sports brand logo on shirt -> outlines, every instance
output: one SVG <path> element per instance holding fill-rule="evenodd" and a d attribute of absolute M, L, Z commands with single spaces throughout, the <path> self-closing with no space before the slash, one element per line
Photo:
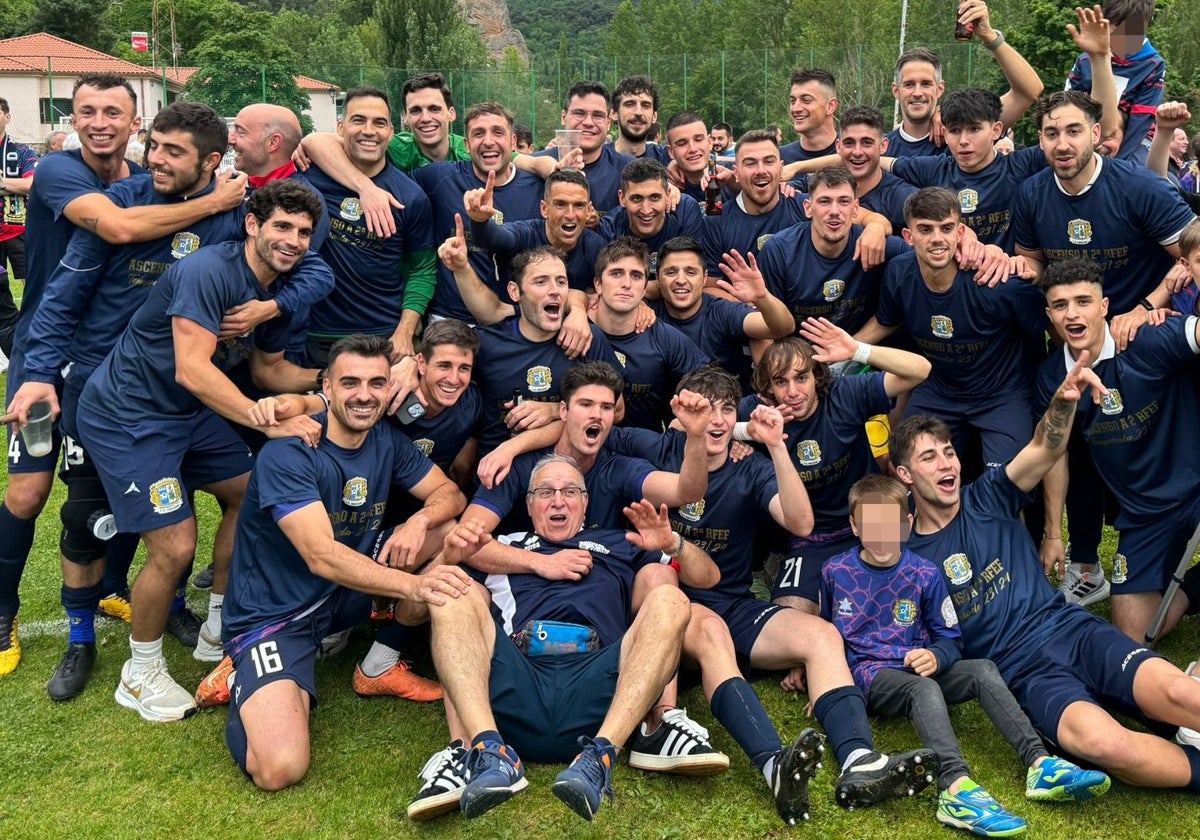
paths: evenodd
<path fill-rule="evenodd" d="M 844 281 L 837 279 L 833 279 L 824 282 L 822 289 L 823 299 L 828 302 L 832 302 L 841 298 L 844 293 L 845 287 Z"/>
<path fill-rule="evenodd" d="M 893 606 L 893 615 L 895 623 L 900 626 L 907 627 L 912 626 L 915 621 L 917 614 L 917 606 L 912 600 L 906 599 L 898 599 Z"/>
<path fill-rule="evenodd" d="M 821 450 L 817 441 L 813 440 L 805 440 L 798 443 L 796 448 L 797 458 L 802 466 L 813 466 L 820 463 L 822 456 Z"/>
<path fill-rule="evenodd" d="M 840 617 L 851 617 L 853 614 L 853 603 L 847 598 L 843 598 L 838 602 L 837 611 L 837 615 Z"/>
<path fill-rule="evenodd" d="M 1090 221 L 1083 219 L 1073 219 L 1068 222 L 1067 227 L 1068 240 L 1071 244 L 1078 245 L 1085 245 L 1090 243 L 1092 238 L 1092 227 Z"/>
<path fill-rule="evenodd" d="M 1124 409 L 1120 392 L 1116 389 L 1110 389 L 1107 394 L 1102 394 L 1100 404 L 1102 413 L 1106 415 L 1116 415 L 1122 413 Z"/>
<path fill-rule="evenodd" d="M 946 558 L 943 562 L 944 573 L 953 585 L 963 585 L 970 581 L 973 573 L 967 555 L 959 552 Z"/>
<path fill-rule="evenodd" d="M 431 457 L 434 447 L 434 441 L 423 438 L 412 441 L 420 452 L 426 457 Z"/>
<path fill-rule="evenodd" d="M 152 483 L 149 488 L 149 497 L 155 513 L 160 515 L 172 513 L 180 509 L 183 503 L 183 495 L 179 480 L 174 477 L 165 477 Z"/>
<path fill-rule="evenodd" d="M 700 501 L 685 505 L 679 508 L 680 516 L 692 522 L 696 522 L 700 520 L 704 513 L 705 509 L 705 502 L 702 498 Z"/>
<path fill-rule="evenodd" d="M 171 245 L 171 256 L 177 260 L 183 258 L 197 250 L 200 246 L 200 239 L 198 235 L 188 232 L 179 232 L 174 235 Z"/>
<path fill-rule="evenodd" d="M 343 493 L 343 503 L 348 506 L 353 507 L 358 507 L 363 505 L 367 501 L 368 487 L 367 480 L 362 476 L 350 478 L 344 486 Z"/>
<path fill-rule="evenodd" d="M 953 330 L 954 326 L 951 318 L 943 315 L 935 315 L 931 317 L 930 326 L 933 335 L 938 338 L 948 339 L 953 338 Z"/>
<path fill-rule="evenodd" d="M 527 370 L 527 386 L 530 391 L 534 393 L 542 393 L 550 390 L 552 383 L 552 373 L 550 368 L 546 366 L 537 366 Z"/>
<path fill-rule="evenodd" d="M 583 550 L 604 555 L 609 555 L 611 552 L 607 547 L 594 541 L 583 540 L 578 543 L 578 547 Z"/>
<path fill-rule="evenodd" d="M 961 212 L 965 214 L 975 212 L 978 207 L 979 201 L 979 195 L 977 190 L 966 188 L 958 192 L 958 198 Z"/>
<path fill-rule="evenodd" d="M 358 198 L 352 197 L 348 197 L 342 201 L 339 210 L 339 216 L 346 221 L 357 221 L 361 219 L 363 214 L 361 204 Z"/>

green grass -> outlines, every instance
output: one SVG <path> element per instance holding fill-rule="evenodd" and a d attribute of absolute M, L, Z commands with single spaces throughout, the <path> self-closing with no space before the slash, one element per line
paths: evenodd
<path fill-rule="evenodd" d="M 101 618 L 98 628 L 100 655 L 91 683 L 83 696 L 64 704 L 51 704 L 43 689 L 64 647 L 62 633 L 47 625 L 61 618 L 57 545 L 59 491 L 38 523 L 37 540 L 21 587 L 24 659 L 16 672 L 0 680 L 0 746 L 4 780 L 0 802 L 0 838 L 212 837 L 244 834 L 264 838 L 311 837 L 457 837 L 468 831 L 477 837 L 732 838 L 803 836 L 827 838 L 914 838 L 959 836 L 935 823 L 933 794 L 849 814 L 833 805 L 833 756 L 814 784 L 811 823 L 789 830 L 776 816 L 763 781 L 729 737 L 713 721 L 697 688 L 682 698 L 693 716 L 711 729 L 714 744 L 731 756 L 732 770 L 720 779 L 692 780 L 641 773 L 621 765 L 615 773 L 616 803 L 607 804 L 591 827 L 570 813 L 548 791 L 559 766 L 531 766 L 529 791 L 469 825 L 458 815 L 418 827 L 406 821 L 403 810 L 419 786 L 417 772 L 446 739 L 440 704 L 419 705 L 387 699 L 361 700 L 349 688 L 354 665 L 369 645 L 369 631 L 357 631 L 347 652 L 316 667 L 320 704 L 312 720 L 313 764 L 303 784 L 273 796 L 258 792 L 233 764 L 224 745 L 225 710 L 209 710 L 178 724 L 150 724 L 116 705 L 111 696 L 128 649 L 125 625 Z M 1030 836 L 1056 840 L 1102 837 L 1171 838 L 1190 835 L 1200 815 L 1194 796 L 1137 789 L 1116 784 L 1108 797 L 1085 805 L 1036 805 L 1023 799 L 1024 772 L 1014 754 L 975 705 L 951 712 L 974 777 L 1030 825 Z M 770 679 L 756 685 L 773 720 L 787 739 L 815 722 L 805 716 L 805 698 L 788 696 Z M 165 649 L 174 676 L 185 686 L 195 686 L 208 669 L 169 637 Z M 1200 647 L 1200 623 L 1186 623 L 1161 648 L 1173 661 L 1186 663 Z M 889 721 L 874 724 L 878 747 L 893 751 L 920 746 L 907 722 Z M 211 534 L 216 509 L 202 497 L 202 533 Z M 204 609 L 205 595 L 191 592 L 193 609 Z M 428 656 L 416 658 L 418 670 L 429 671 Z M 1111 533 L 1101 553 L 1112 554 Z"/>

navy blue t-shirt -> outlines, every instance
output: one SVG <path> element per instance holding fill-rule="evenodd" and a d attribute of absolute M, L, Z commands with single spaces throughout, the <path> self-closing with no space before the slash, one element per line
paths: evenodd
<path fill-rule="evenodd" d="M 888 172 L 882 172 L 880 182 L 871 190 L 858 196 L 860 204 L 863 208 L 880 214 L 887 218 L 892 225 L 892 232 L 899 236 L 901 231 L 906 225 L 904 214 L 904 204 L 911 195 L 918 191 L 916 187 Z"/>
<path fill-rule="evenodd" d="M 496 284 L 494 290 L 501 300 L 508 301 L 507 283 L 510 277 L 510 264 L 513 257 L 525 251 L 550 244 L 546 231 L 546 222 L 541 218 L 498 224 L 495 220 L 485 223 L 470 221 L 471 236 L 476 246 L 484 250 L 495 267 Z M 598 256 L 606 241 L 598 232 L 584 228 L 573 250 L 565 254 L 569 288 L 590 292 L 594 290 L 595 269 Z M 488 283 L 488 275 L 482 275 L 484 281 Z"/>
<path fill-rule="evenodd" d="M 455 404 L 432 417 L 427 414 L 405 426 L 398 423 L 394 414 L 387 415 L 388 420 L 404 433 L 425 456 L 446 471 L 468 441 L 480 437 L 484 420 L 483 399 L 477 386 L 472 381 Z"/>
<path fill-rule="evenodd" d="M 911 138 L 902 133 L 902 128 L 898 127 L 885 135 L 887 142 L 886 155 L 897 158 L 906 157 L 949 155 L 950 151 L 948 146 L 944 145 L 940 147 L 935 144 L 929 134 L 922 138 Z"/>
<path fill-rule="evenodd" d="M 720 216 L 705 217 L 703 244 L 707 260 L 707 269 L 710 276 L 723 276 L 719 269 L 723 254 L 735 250 L 744 257 L 749 253 L 757 255 L 771 238 L 778 232 L 807 220 L 803 205 L 804 195 L 799 194 L 792 198 L 781 197 L 774 208 L 757 216 L 745 213 L 742 197 L 726 203 Z"/>
<path fill-rule="evenodd" d="M 647 142 L 645 146 L 645 152 L 640 156 L 634 156 L 634 159 L 647 159 L 654 160 L 666 166 L 672 161 L 669 149 L 664 145 L 654 142 Z M 608 141 L 605 146 L 611 148 L 615 151 L 615 145 L 613 141 Z"/>
<path fill-rule="evenodd" d="M 1140 300 L 1154 290 L 1176 260 L 1162 246 L 1176 243 L 1181 232 L 1195 216 L 1170 182 L 1129 161 L 1096 157 L 1099 172 L 1093 184 L 1079 195 L 1067 195 L 1059 186 L 1053 169 L 1042 170 L 1020 186 L 1013 209 L 1013 231 L 1016 244 L 1028 250 L 1042 250 L 1048 260 L 1087 259 L 1098 263 L 1103 271 L 1104 294 L 1110 299 L 1110 317 L 1130 311 Z"/>
<path fill-rule="evenodd" d="M 809 151 L 803 148 L 800 140 L 780 146 L 780 155 L 782 163 L 786 164 L 823 157 L 837 154 L 836 141 L 824 149 L 815 151 Z"/>
<path fill-rule="evenodd" d="M 680 379 L 686 374 L 709 363 L 710 358 L 676 328 L 661 320 L 657 321 L 641 333 L 634 332 L 618 336 L 605 333 L 623 367 L 620 371 L 625 381 L 624 393 L 625 405 L 624 425 L 660 431 L 672 418 L 670 400 Z"/>
<path fill-rule="evenodd" d="M 917 389 L 951 405 L 993 404 L 1009 395 L 1028 399 L 1031 373 L 1026 351 L 1030 337 L 1042 336 L 1047 326 L 1044 295 L 1033 285 L 1015 278 L 991 288 L 974 283 L 972 273 L 960 270 L 949 290 L 936 293 L 924 283 L 914 252 L 888 263 L 876 318 L 882 326 L 906 326 L 917 346 L 932 364 L 931 375 Z"/>
<path fill-rule="evenodd" d="M 405 436 L 384 423 L 374 426 L 358 449 L 345 449 L 324 438 L 315 450 L 295 437 L 268 441 L 256 458 L 239 516 L 227 592 L 222 610 L 222 638 L 226 643 L 249 631 L 292 618 L 334 594 L 340 585 L 312 573 L 302 556 L 277 523 L 277 518 L 312 503 L 321 503 L 327 511 L 336 542 L 369 557 L 379 534 L 390 486 L 416 487 L 434 467 Z M 328 418 L 321 414 L 316 419 L 324 424 Z"/>
<path fill-rule="evenodd" d="M 589 182 L 589 192 L 594 208 L 602 216 L 619 205 L 618 199 L 621 171 L 636 158 L 616 152 L 612 145 L 607 143 L 602 146 L 597 160 L 584 166 L 583 171 Z M 558 161 L 558 150 L 554 148 L 536 152 L 534 156 L 551 157 Z"/>
<path fill-rule="evenodd" d="M 737 377 L 744 393 L 749 387 L 752 361 L 744 327 L 746 317 L 758 311 L 749 305 L 703 294 L 699 311 L 690 318 L 678 319 L 671 317 L 662 299 L 648 303 L 660 319 L 675 327 L 696 345 L 705 354 L 724 370 Z"/>
<path fill-rule="evenodd" d="M 657 234 L 645 239 L 635 236 L 630 228 L 627 210 L 622 207 L 618 207 L 607 213 L 601 221 L 598 232 L 604 240 L 611 241 L 617 238 L 630 236 L 642 240 L 650 253 L 650 266 L 648 279 L 653 280 L 657 278 L 657 252 L 668 240 L 678 236 L 686 236 L 699 241 L 703 238 L 705 218 L 700 208 L 694 200 L 687 196 L 682 196 L 676 209 L 666 214 L 663 226 Z"/>

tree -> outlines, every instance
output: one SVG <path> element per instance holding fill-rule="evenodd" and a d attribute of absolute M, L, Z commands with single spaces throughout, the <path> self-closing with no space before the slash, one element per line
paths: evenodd
<path fill-rule="evenodd" d="M 106 51 L 113 45 L 114 33 L 107 23 L 107 4 L 86 0 L 40 0 L 33 7 L 29 20 L 29 29 L 33 32 L 45 32 L 91 48 Z"/>
<path fill-rule="evenodd" d="M 484 67 L 488 65 L 488 53 L 479 32 L 464 19 L 457 3 L 450 0 L 376 0 L 375 17 L 381 31 L 384 54 L 378 57 L 382 64 L 411 73 L 434 69 L 468 69 Z"/>
<path fill-rule="evenodd" d="M 29 30 L 29 23 L 33 9 L 33 0 L 7 0 L 4 4 L 0 5 L 0 38 L 7 38 L 26 34 Z"/>

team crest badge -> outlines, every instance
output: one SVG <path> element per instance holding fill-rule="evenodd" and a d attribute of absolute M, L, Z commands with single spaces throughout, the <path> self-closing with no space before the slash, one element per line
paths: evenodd
<path fill-rule="evenodd" d="M 948 595 L 943 601 L 940 607 L 940 613 L 944 624 L 950 629 L 958 625 L 958 618 L 951 599 Z"/>
<path fill-rule="evenodd" d="M 825 301 L 832 302 L 841 298 L 845 289 L 845 285 L 844 281 L 838 279 L 834 279 L 823 282 L 822 293 Z"/>
<path fill-rule="evenodd" d="M 1111 581 L 1116 584 L 1122 584 L 1126 582 L 1128 573 L 1127 562 L 1127 558 L 1122 553 L 1116 553 L 1113 557 L 1113 569 Z"/>
<path fill-rule="evenodd" d="M 530 391 L 534 393 L 543 393 L 551 389 L 552 381 L 552 373 L 550 368 L 546 366 L 537 366 L 527 370 L 527 385 Z"/>
<path fill-rule="evenodd" d="M 704 514 L 705 508 L 705 502 L 702 498 L 700 501 L 692 503 L 682 506 L 679 510 L 680 516 L 689 521 L 694 522 L 699 521 Z"/>
<path fill-rule="evenodd" d="M 360 220 L 363 214 L 361 204 L 358 198 L 349 197 L 342 201 L 339 210 L 339 215 L 343 220 L 354 222 Z"/>
<path fill-rule="evenodd" d="M 799 463 L 804 466 L 813 466 L 820 463 L 822 456 L 821 450 L 817 441 L 813 440 L 805 440 L 798 443 L 796 451 Z"/>
<path fill-rule="evenodd" d="M 935 337 L 945 339 L 953 338 L 953 324 L 952 319 L 947 316 L 939 315 L 935 315 L 931 317 L 930 326 L 932 332 Z"/>
<path fill-rule="evenodd" d="M 1124 408 L 1122 399 L 1119 390 L 1115 389 L 1110 389 L 1107 394 L 1102 394 L 1100 404 L 1102 413 L 1106 415 L 1116 415 L 1122 413 Z"/>
<path fill-rule="evenodd" d="M 967 583 L 971 580 L 973 573 L 967 555 L 959 552 L 946 558 L 943 562 L 943 569 L 946 576 L 953 585 L 962 585 Z"/>
<path fill-rule="evenodd" d="M 498 225 L 502 225 L 504 222 L 504 216 L 503 211 L 497 208 L 494 208 L 492 220 Z"/>
<path fill-rule="evenodd" d="M 627 355 L 619 351 L 613 350 L 614 354 L 617 359 L 623 368 L 627 367 Z"/>
<path fill-rule="evenodd" d="M 1071 244 L 1078 245 L 1085 245 L 1090 243 L 1092 238 L 1092 227 L 1090 221 L 1083 219 L 1073 219 L 1068 222 L 1067 227 L 1068 239 Z"/>
<path fill-rule="evenodd" d="M 958 198 L 961 212 L 965 214 L 976 212 L 979 202 L 979 195 L 977 191 L 973 189 L 967 188 L 958 192 Z"/>
<path fill-rule="evenodd" d="M 174 477 L 165 477 L 149 485 L 149 498 L 156 514 L 168 514 L 179 510 L 183 503 L 183 493 L 178 479 Z"/>
<path fill-rule="evenodd" d="M 413 441 L 414 444 L 419 451 L 426 457 L 431 457 L 434 447 L 434 441 L 422 438 Z"/>
<path fill-rule="evenodd" d="M 760 252 L 769 240 L 775 235 L 771 233 L 767 233 L 759 236 L 756 242 L 756 250 Z"/>
<path fill-rule="evenodd" d="M 366 478 L 360 476 L 351 478 L 345 484 L 343 490 L 343 503 L 348 506 L 353 507 L 358 507 L 363 505 L 367 501 L 368 485 Z"/>
<path fill-rule="evenodd" d="M 171 256 L 176 259 L 182 259 L 196 250 L 200 247 L 200 239 L 198 235 L 188 232 L 179 232 L 174 235 L 171 245 Z"/>
<path fill-rule="evenodd" d="M 895 602 L 893 609 L 893 615 L 895 623 L 900 626 L 907 627 L 912 626 L 915 621 L 917 614 L 917 608 L 915 603 L 908 599 L 900 599 Z"/>

